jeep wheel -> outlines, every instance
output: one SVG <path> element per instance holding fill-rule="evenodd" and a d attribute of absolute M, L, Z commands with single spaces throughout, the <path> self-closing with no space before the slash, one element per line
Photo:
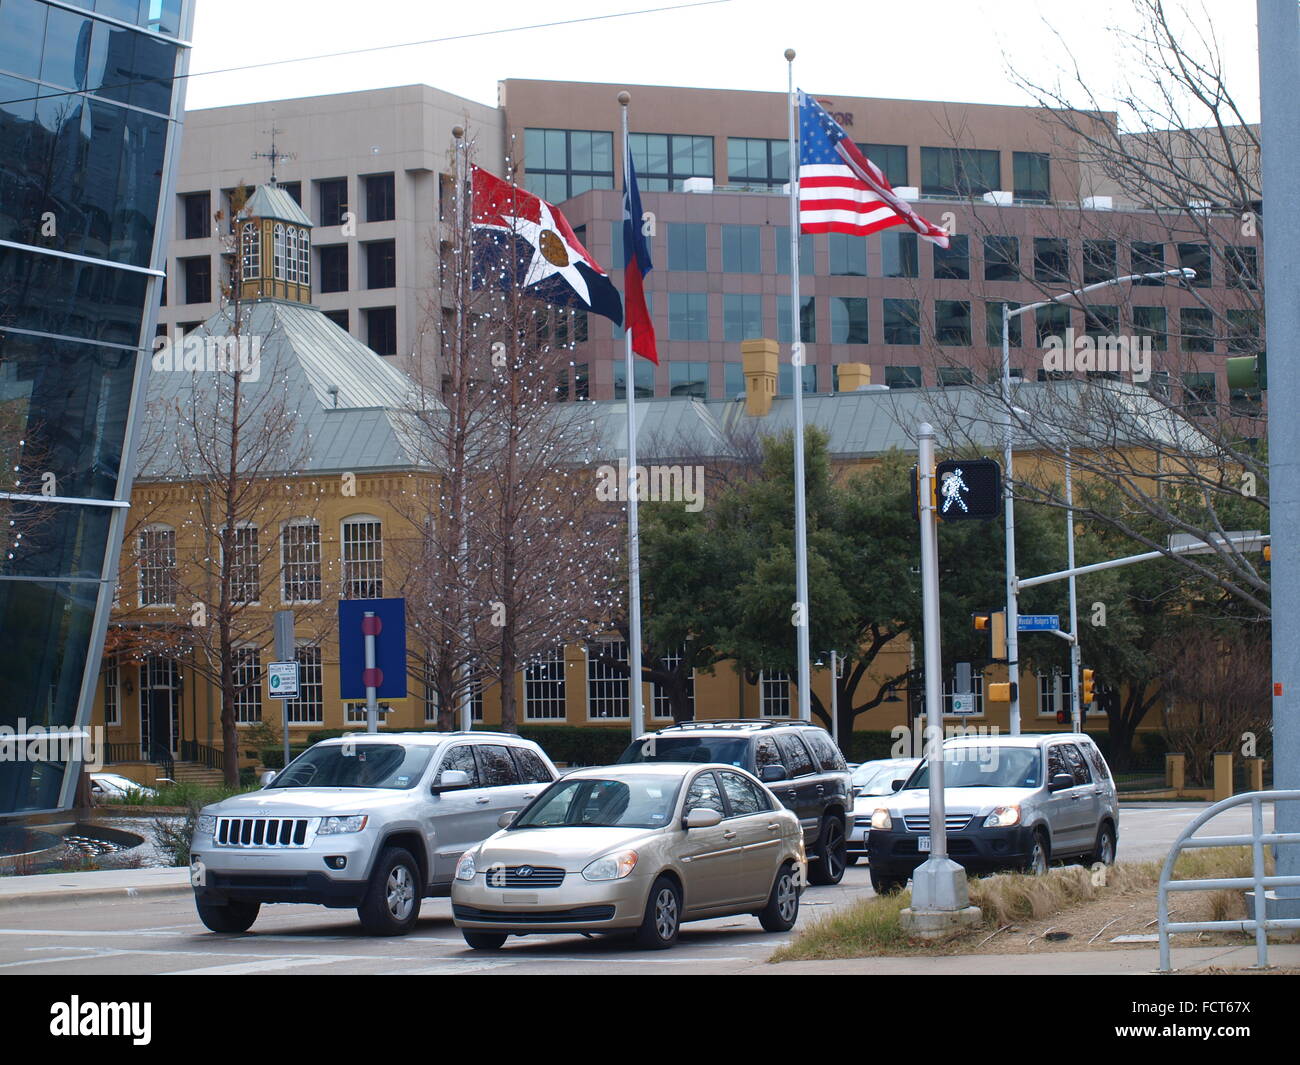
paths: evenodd
<path fill-rule="evenodd" d="M 897 893 L 905 888 L 907 881 L 904 877 L 881 876 L 872 870 L 871 875 L 871 882 L 873 890 L 878 896 L 882 896 Z"/>
<path fill-rule="evenodd" d="M 506 933 L 498 933 L 467 929 L 462 929 L 462 934 L 467 945 L 471 948 L 477 950 L 496 950 L 500 949 L 508 937 Z"/>
<path fill-rule="evenodd" d="M 260 909 L 260 903 L 233 899 L 224 904 L 218 904 L 207 902 L 195 895 L 196 906 L 201 922 L 212 931 L 222 933 L 241 933 L 247 931 L 257 919 Z"/>
<path fill-rule="evenodd" d="M 390 846 L 382 852 L 377 862 L 364 898 L 357 911 L 363 927 L 369 934 L 384 936 L 404 935 L 411 930 L 420 915 L 421 895 L 418 867 L 407 850 Z"/>
<path fill-rule="evenodd" d="M 818 885 L 837 885 L 843 878 L 846 866 L 847 841 L 842 819 L 828 815 L 823 821 L 816 850 L 816 861 L 809 865 L 809 882 Z"/>
<path fill-rule="evenodd" d="M 1116 849 L 1115 830 L 1109 822 L 1104 822 L 1100 828 L 1094 850 L 1087 860 L 1088 864 L 1100 863 L 1106 866 L 1112 865 L 1115 861 Z"/>
<path fill-rule="evenodd" d="M 1047 874 L 1048 868 L 1050 851 L 1048 842 L 1043 831 L 1039 829 L 1034 834 L 1029 854 L 1026 860 L 1025 871 L 1030 874 L 1039 876 Z"/>
<path fill-rule="evenodd" d="M 650 891 L 642 923 L 635 933 L 635 944 L 642 949 L 666 949 L 674 945 L 678 937 L 681 915 L 681 894 L 675 883 L 667 877 L 661 876 L 654 883 Z"/>
<path fill-rule="evenodd" d="M 766 905 L 757 915 L 764 930 L 770 932 L 782 932 L 789 931 L 797 921 L 799 910 L 799 887 L 796 870 L 793 863 L 787 862 L 779 870 Z"/>

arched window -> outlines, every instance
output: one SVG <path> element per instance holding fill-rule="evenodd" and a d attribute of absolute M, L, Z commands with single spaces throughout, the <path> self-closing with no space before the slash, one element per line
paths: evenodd
<path fill-rule="evenodd" d="M 321 532 L 319 523 L 309 517 L 287 521 L 281 531 L 282 599 L 287 603 L 320 601 L 321 597 L 322 569 L 321 564 Z"/>
<path fill-rule="evenodd" d="M 298 280 L 297 273 L 297 255 L 298 231 L 296 227 L 288 226 L 286 232 L 285 280 L 295 284 Z"/>
<path fill-rule="evenodd" d="M 369 515 L 353 515 L 343 520 L 341 528 L 342 566 L 342 594 L 345 599 L 379 598 L 383 597 L 383 565 L 382 524 L 379 518 Z"/>
<path fill-rule="evenodd" d="M 260 276 L 261 270 L 261 247 L 259 227 L 256 222 L 246 222 L 242 229 L 242 281 Z"/>
<path fill-rule="evenodd" d="M 311 274 L 310 265 L 311 256 L 310 251 L 310 239 L 309 230 L 304 228 L 300 231 L 299 254 L 299 281 L 305 286 L 311 283 L 310 278 Z"/>
<path fill-rule="evenodd" d="M 286 279 L 285 266 L 286 237 L 284 224 L 276 223 L 273 231 L 273 252 L 274 256 L 273 265 L 273 277 L 278 280 Z"/>

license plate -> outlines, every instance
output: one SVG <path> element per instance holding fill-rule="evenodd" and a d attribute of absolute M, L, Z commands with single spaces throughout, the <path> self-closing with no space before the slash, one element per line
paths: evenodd
<path fill-rule="evenodd" d="M 931 837 L 928 835 L 919 836 L 918 843 L 918 850 L 921 852 L 929 852 L 931 849 Z"/>
<path fill-rule="evenodd" d="M 538 903 L 538 895 L 534 893 L 504 893 L 501 900 L 505 904 L 517 904 L 534 905 Z"/>

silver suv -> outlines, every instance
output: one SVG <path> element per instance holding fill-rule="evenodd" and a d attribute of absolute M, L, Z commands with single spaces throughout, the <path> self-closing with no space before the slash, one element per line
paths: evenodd
<path fill-rule="evenodd" d="M 521 809 L 559 775 L 539 745 L 511 734 L 477 732 L 357 734 L 316 743 L 260 790 L 228 799 L 201 810 L 191 845 L 191 876 L 199 917 L 208 928 L 220 932 L 245 932 L 257 918 L 261 903 L 293 902 L 357 909 L 363 927 L 374 935 L 401 935 L 415 926 L 423 896 L 447 896 L 460 855 L 494 833 L 501 813 Z"/>
<path fill-rule="evenodd" d="M 1064 733 L 1011 736 L 974 736 L 949 739 L 944 744 L 945 819 L 949 857 L 972 873 L 1018 868 L 1042 874 L 1051 860 L 1063 858 L 1112 864 L 1116 853 L 1119 815 L 1116 787 L 1105 761 L 1094 742 L 1085 734 Z M 931 848 L 928 761 L 923 761 L 890 797 L 880 800 L 872 815 L 867 850 L 873 887 L 879 894 L 902 889 L 914 869 L 927 859 Z"/>

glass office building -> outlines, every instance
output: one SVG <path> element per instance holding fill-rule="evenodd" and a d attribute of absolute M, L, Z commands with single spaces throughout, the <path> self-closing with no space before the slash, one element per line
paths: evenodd
<path fill-rule="evenodd" d="M 88 724 L 127 512 L 133 461 L 132 439 L 160 301 L 188 59 L 193 0 L 0 0 L 0 537 L 0 815 L 60 809 L 72 804 L 80 764 L 65 746 L 14 742 L 54 727 L 71 729 Z"/>

